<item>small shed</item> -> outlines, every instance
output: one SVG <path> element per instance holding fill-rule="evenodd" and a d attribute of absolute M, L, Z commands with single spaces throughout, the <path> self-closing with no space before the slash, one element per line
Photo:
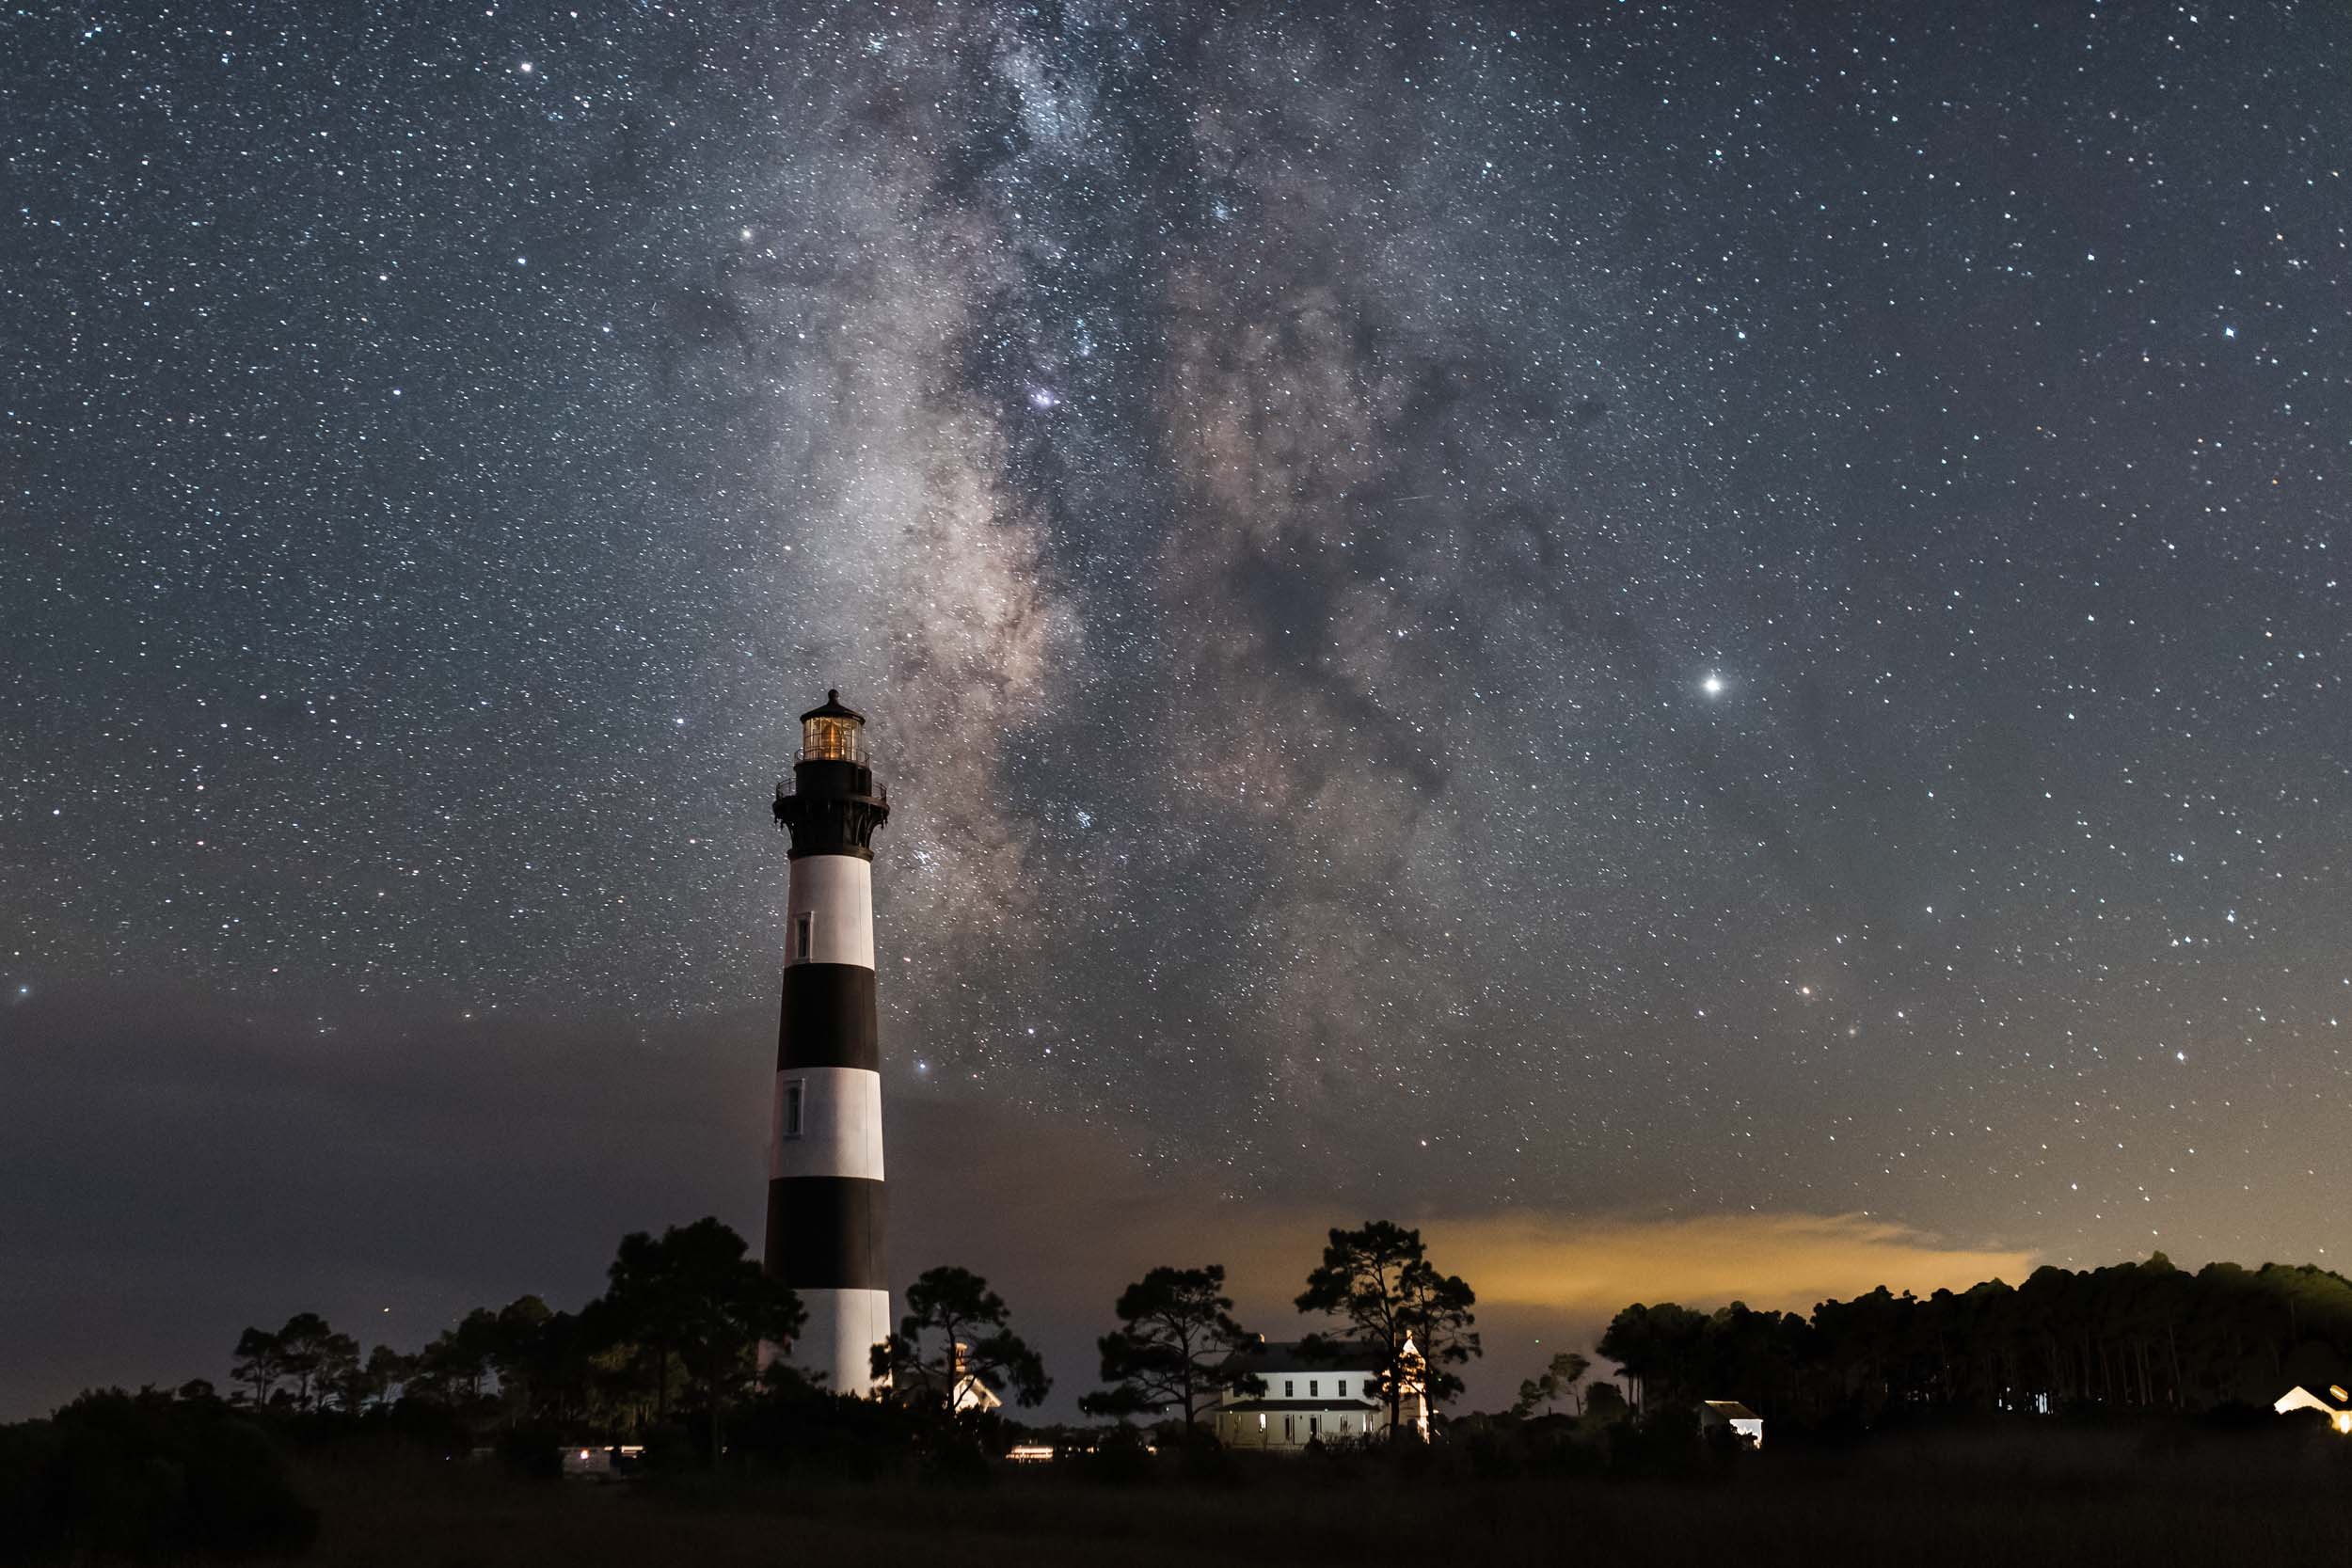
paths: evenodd
<path fill-rule="evenodd" d="M 2274 1412 L 2283 1415 L 2304 1408 L 2322 1411 L 2337 1433 L 2352 1434 L 2352 1398 L 2343 1386 L 2331 1385 L 2328 1389 L 2334 1403 L 2297 1385 L 2274 1402 Z"/>
<path fill-rule="evenodd" d="M 1738 1401 L 1706 1401 L 1699 1408 L 1699 1430 L 1703 1436 L 1720 1428 L 1727 1428 L 1750 1449 L 1760 1449 L 1763 1438 L 1763 1418 Z"/>

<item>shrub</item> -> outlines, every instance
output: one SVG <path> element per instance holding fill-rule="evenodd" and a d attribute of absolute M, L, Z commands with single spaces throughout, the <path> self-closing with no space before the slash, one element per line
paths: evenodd
<path fill-rule="evenodd" d="M 167 1395 L 110 1390 L 84 1395 L 48 1419 L 0 1430 L 0 1560 L 31 1561 L 45 1558 L 96 1554 L 139 1557 L 282 1553 L 306 1548 L 316 1535 L 317 1514 L 297 1497 L 266 1433 L 214 1400 L 176 1401 Z"/>

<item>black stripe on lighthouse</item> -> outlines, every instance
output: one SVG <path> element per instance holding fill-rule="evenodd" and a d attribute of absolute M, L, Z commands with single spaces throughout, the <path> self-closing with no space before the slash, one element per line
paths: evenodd
<path fill-rule="evenodd" d="M 777 1278 L 796 1289 L 885 1290 L 882 1243 L 885 1217 L 883 1181 L 869 1179 L 830 1176 L 775 1178 L 771 1183 L 765 1257 L 772 1261 Z"/>
<path fill-rule="evenodd" d="M 827 1067 L 880 1070 L 876 978 L 873 969 L 852 964 L 796 962 L 784 970 L 778 1070 Z"/>

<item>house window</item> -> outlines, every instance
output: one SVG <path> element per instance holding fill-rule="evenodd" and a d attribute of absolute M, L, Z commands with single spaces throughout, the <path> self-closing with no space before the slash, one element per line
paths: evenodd
<path fill-rule="evenodd" d="M 1336 1382 L 1336 1390 L 1338 1397 L 1345 1398 L 1347 1394 L 1347 1386 L 1346 1380 L 1341 1379 Z"/>
<path fill-rule="evenodd" d="M 1295 1441 L 1295 1417 L 1285 1416 L 1285 1442 Z"/>
<path fill-rule="evenodd" d="M 1350 1430 L 1349 1418 L 1343 1416 L 1339 1418 L 1338 1433 L 1344 1437 Z"/>
<path fill-rule="evenodd" d="M 1284 1383 L 1284 1398 L 1291 1398 L 1295 1396 L 1295 1385 L 1293 1381 L 1286 1379 Z"/>
<path fill-rule="evenodd" d="M 793 958 L 796 962 L 810 962 L 813 945 L 813 912 L 803 912 L 794 917 Z"/>
<path fill-rule="evenodd" d="M 1319 1433 L 1319 1418 L 1311 1415 L 1308 1418 L 1309 1433 L 1311 1439 L 1316 1436 Z"/>
<path fill-rule="evenodd" d="M 1319 1380 L 1310 1380 L 1310 1398 L 1320 1398 Z"/>
<path fill-rule="evenodd" d="M 803 1080 L 794 1079 L 785 1085 L 782 1121 L 782 1137 L 788 1139 L 797 1139 L 803 1135 L 805 1084 Z"/>
<path fill-rule="evenodd" d="M 1258 1428 L 1262 1434 L 1265 1432 L 1267 1424 L 1265 1415 L 1262 1413 L 1258 1415 Z"/>

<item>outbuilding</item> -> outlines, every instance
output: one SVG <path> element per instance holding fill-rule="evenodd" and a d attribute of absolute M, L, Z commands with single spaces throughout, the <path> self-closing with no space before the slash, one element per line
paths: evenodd
<path fill-rule="evenodd" d="M 1760 1449 L 1763 1439 L 1763 1418 L 1738 1401 L 1707 1401 L 1702 1403 L 1699 1412 L 1699 1429 L 1703 1437 L 1719 1429 L 1728 1429 L 1750 1449 Z"/>

